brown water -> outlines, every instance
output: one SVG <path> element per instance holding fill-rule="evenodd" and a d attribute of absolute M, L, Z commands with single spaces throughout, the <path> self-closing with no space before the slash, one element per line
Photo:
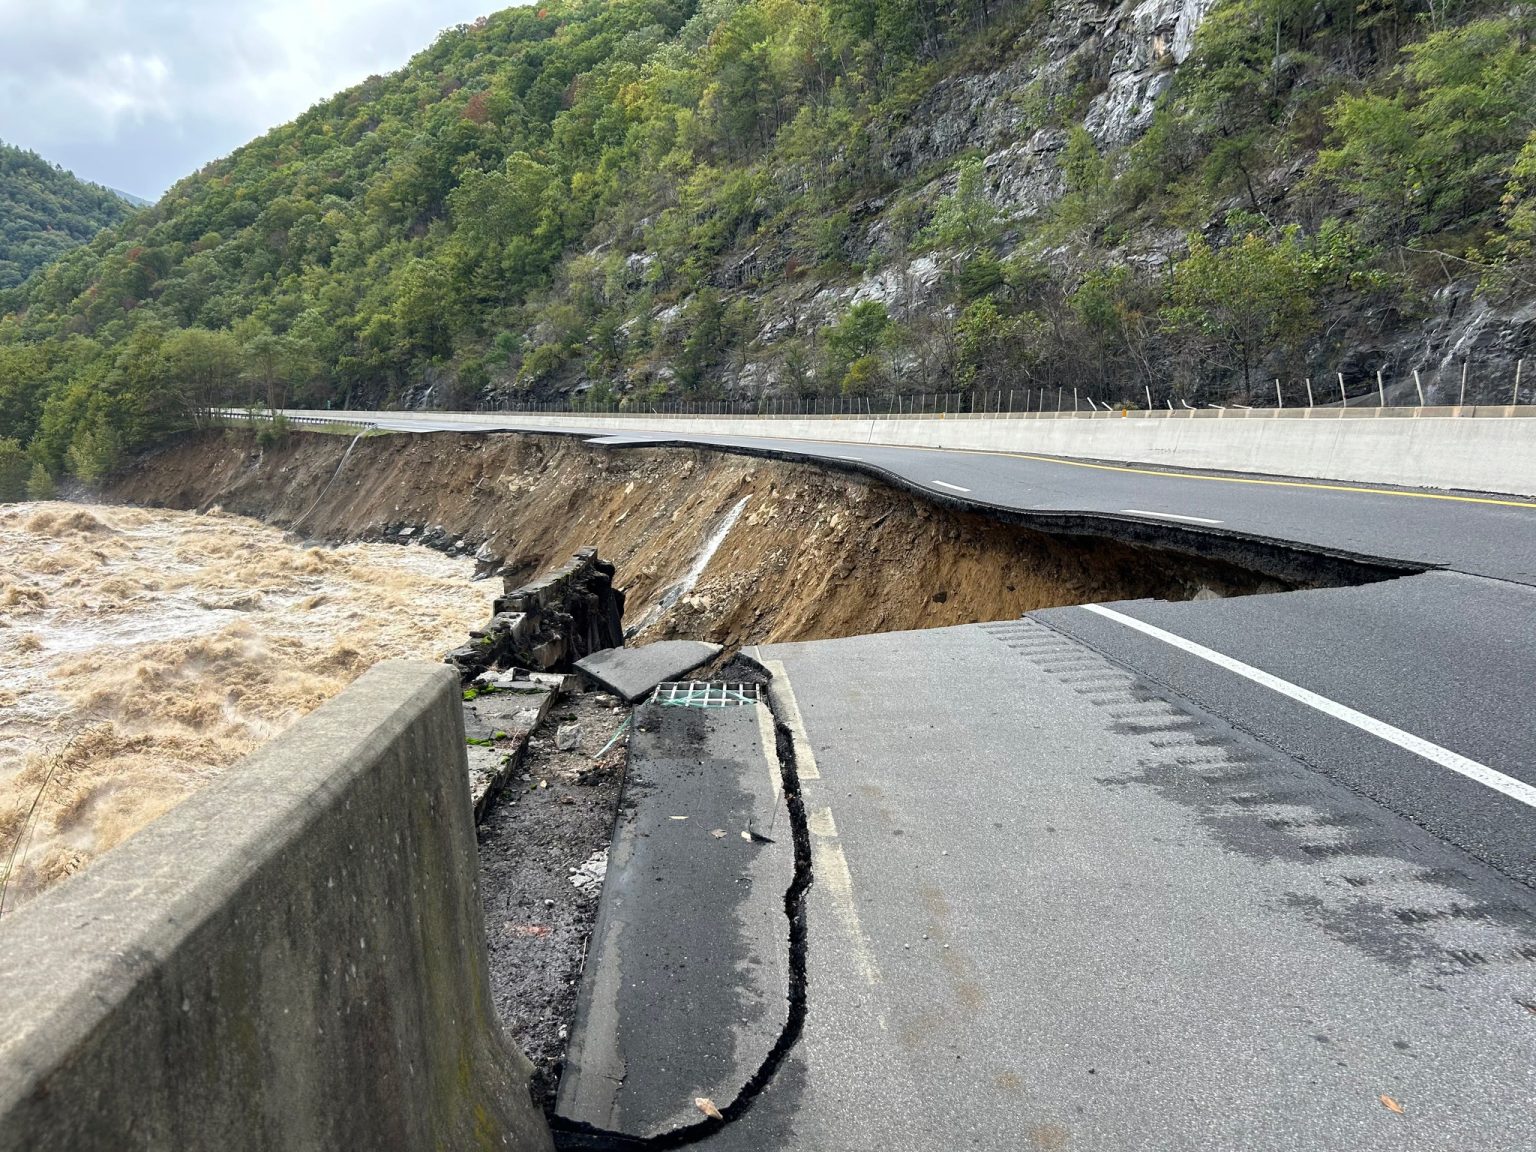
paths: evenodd
<path fill-rule="evenodd" d="M 0 881 L 16 849 L 3 906 L 12 908 L 121 841 L 336 692 L 378 660 L 396 657 L 437 659 L 487 616 L 495 588 L 470 582 L 472 564 L 421 548 L 361 544 L 332 549 L 306 547 L 258 521 L 227 515 L 49 503 L 0 506 Z"/>

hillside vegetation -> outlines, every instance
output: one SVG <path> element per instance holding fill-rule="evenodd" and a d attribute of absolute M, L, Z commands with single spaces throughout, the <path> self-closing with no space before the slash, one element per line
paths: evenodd
<path fill-rule="evenodd" d="M 33 272 L 104 229 L 123 220 L 133 208 L 123 197 L 107 189 L 83 182 L 35 154 L 0 142 L 0 290 L 18 286 Z"/>
<path fill-rule="evenodd" d="M 1349 390 L 1375 389 L 1375 372 L 1441 371 L 1464 359 L 1510 360 L 1536 344 L 1536 56 L 1533 9 L 1444 0 L 1157 0 L 1142 3 L 970 0 L 591 0 L 513 9 L 447 33 L 397 75 L 371 78 L 180 183 L 162 200 L 0 297 L 0 429 L 46 468 L 92 478 L 197 406 L 216 400 L 355 406 L 577 395 L 588 404 L 977 389 L 1084 392 L 1106 399 L 1168 403 L 1300 389 L 1302 376 L 1343 374 Z"/>

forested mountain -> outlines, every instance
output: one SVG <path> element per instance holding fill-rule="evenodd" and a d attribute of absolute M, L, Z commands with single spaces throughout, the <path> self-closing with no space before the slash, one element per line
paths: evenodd
<path fill-rule="evenodd" d="M 123 197 L 105 188 L 83 182 L 35 154 L 0 142 L 0 289 L 10 289 L 22 283 L 33 271 L 126 217 L 133 208 Z"/>
<path fill-rule="evenodd" d="M 555 0 L 451 30 L 396 75 L 372 78 L 183 181 L 161 200 L 0 298 L 0 428 L 51 469 L 91 476 L 199 403 L 219 399 L 360 406 L 579 394 L 590 402 L 961 389 L 1082 389 L 1105 400 L 1172 402 L 1299 390 L 1306 375 L 1373 389 L 1378 368 L 1399 382 L 1420 367 L 1432 393 L 1471 359 L 1473 385 L 1536 345 L 1536 11 L 1463 0 L 705 0 Z"/>

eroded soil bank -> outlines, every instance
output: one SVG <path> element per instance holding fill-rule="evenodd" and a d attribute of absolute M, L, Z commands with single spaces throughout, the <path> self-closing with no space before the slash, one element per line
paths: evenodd
<path fill-rule="evenodd" d="M 264 451 L 245 433 L 211 433 L 180 442 L 142 461 L 110 493 L 117 500 L 187 509 L 217 507 L 299 529 L 312 539 L 341 540 L 419 538 L 423 531 L 500 560 L 516 581 L 563 562 L 579 547 L 591 545 L 619 568 L 616 582 L 629 593 L 626 627 L 652 618 L 641 639 L 687 636 L 732 645 L 803 640 L 1009 618 L 1040 607 L 1135 597 L 1175 599 L 1281 590 L 1294 585 L 1224 562 L 1081 535 L 1050 535 L 941 505 L 873 480 L 776 460 L 681 448 L 609 449 L 555 436 L 447 434 L 346 437 L 299 433 Z M 741 512 L 690 590 L 678 596 L 679 584 L 738 504 Z M 671 593 L 677 598 L 665 612 L 652 612 Z"/>

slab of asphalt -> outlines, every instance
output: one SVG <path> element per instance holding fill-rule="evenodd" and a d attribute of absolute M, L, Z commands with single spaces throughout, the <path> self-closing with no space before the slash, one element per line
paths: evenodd
<path fill-rule="evenodd" d="M 777 1042 L 789 1015 L 789 931 L 783 898 L 794 877 L 794 839 L 784 804 L 769 712 L 761 703 L 711 708 L 673 707 L 651 702 L 635 711 L 625 792 L 578 1001 L 577 1020 L 557 1100 L 558 1117 L 639 1137 L 659 1134 L 703 1120 L 699 1097 L 725 1109 L 759 1069 Z"/>
<path fill-rule="evenodd" d="M 632 703 L 646 698 L 662 683 L 678 679 L 709 662 L 723 651 L 721 645 L 697 641 L 667 640 L 639 646 L 607 649 L 592 654 L 576 662 L 576 667 L 596 683 Z"/>
<path fill-rule="evenodd" d="M 1067 1148 L 1100 1149 L 1528 1149 L 1536 1044 L 1536 897 L 1419 827 L 1047 627 L 1031 621 L 761 648 L 777 700 L 788 703 L 812 842 L 805 1032 L 778 1074 L 743 1116 L 700 1146 L 714 1149 Z"/>
<path fill-rule="evenodd" d="M 1536 682 L 1536 647 L 1527 622 L 1536 618 L 1536 588 L 1451 573 L 1433 573 L 1370 585 L 1193 603 L 1138 601 L 1103 606 L 1234 659 L 1529 784 L 1536 784 L 1536 725 L 1531 722 L 1531 691 Z M 1399 746 L 1116 620 L 1081 607 L 1036 612 L 1035 618 L 1084 642 L 1438 834 L 1527 884 L 1536 884 L 1536 810 Z"/>

